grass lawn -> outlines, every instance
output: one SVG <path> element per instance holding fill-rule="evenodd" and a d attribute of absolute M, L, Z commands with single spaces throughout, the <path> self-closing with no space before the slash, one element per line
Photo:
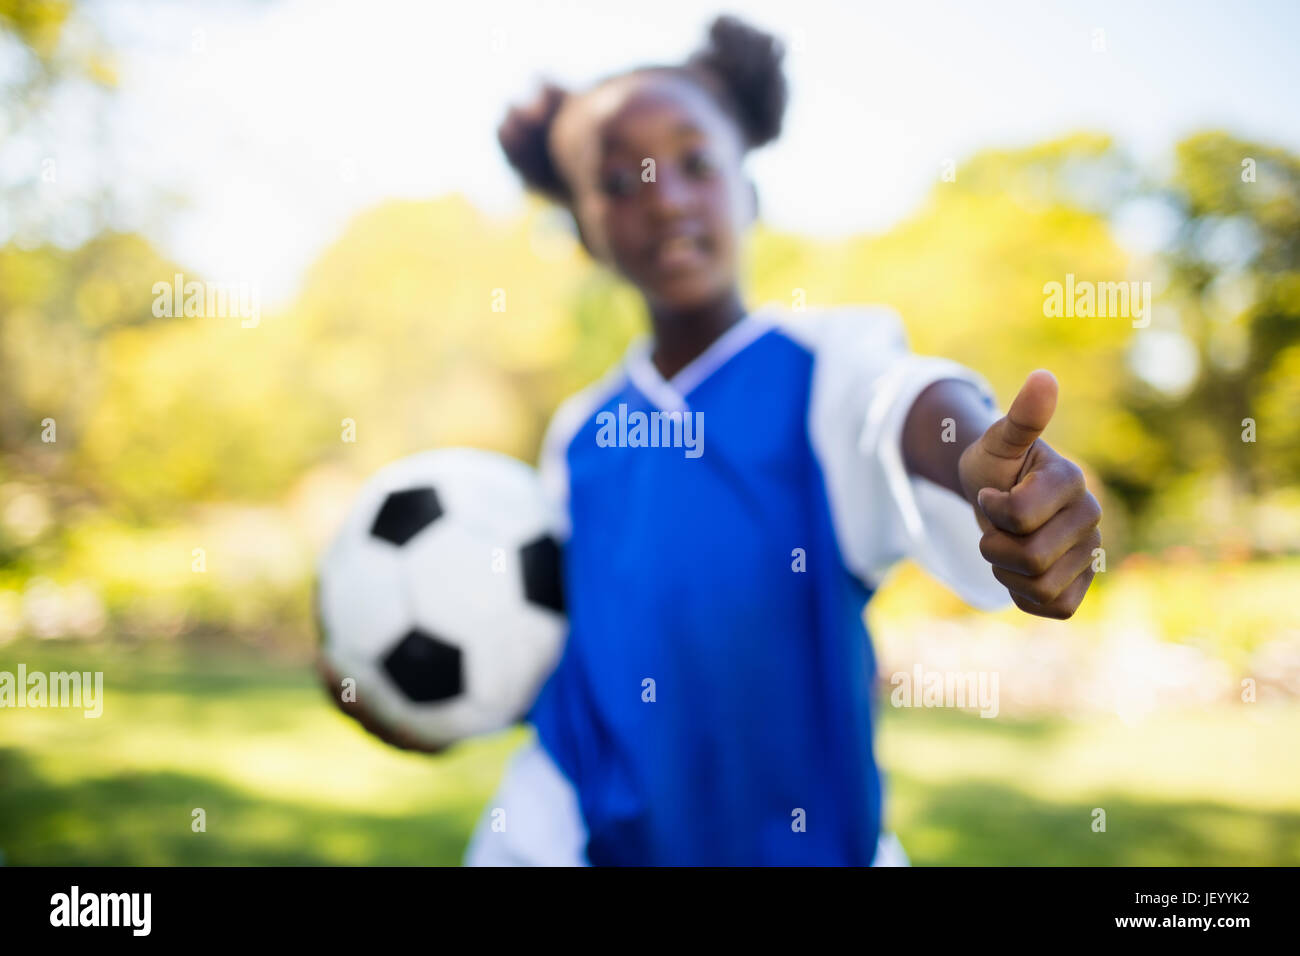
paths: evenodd
<path fill-rule="evenodd" d="M 88 720 L 78 710 L 0 709 L 0 849 L 7 864 L 455 864 L 509 754 L 525 738 L 522 729 L 460 747 L 438 758 L 404 754 L 374 741 L 331 708 L 306 665 L 242 654 L 183 654 L 173 649 L 21 643 L 0 648 L 0 670 L 103 670 L 104 716 Z M 889 783 L 888 818 L 915 864 L 1300 864 L 1300 704 L 1158 714 L 1133 727 L 1111 717 L 1088 721 L 992 719 L 936 710 L 885 710 L 878 745 Z M 206 833 L 190 829 L 194 807 L 206 812 Z M 1094 808 L 1106 813 L 1106 833 L 1092 831 Z"/>

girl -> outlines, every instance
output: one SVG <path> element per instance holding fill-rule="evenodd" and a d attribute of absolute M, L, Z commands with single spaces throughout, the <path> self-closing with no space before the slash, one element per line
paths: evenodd
<path fill-rule="evenodd" d="M 514 758 L 466 853 L 469 864 L 868 864 L 905 861 L 895 842 L 881 838 L 882 790 L 872 748 L 873 657 L 862 619 L 865 604 L 888 566 L 909 555 L 971 603 L 990 609 L 1010 600 L 1030 614 L 1067 619 L 1089 587 L 1100 509 L 1077 468 L 1038 438 L 1055 408 L 1056 382 L 1043 370 L 1031 374 L 1005 417 L 999 417 L 984 379 L 952 362 L 908 354 L 898 316 L 881 307 L 841 308 L 796 317 L 774 307 L 750 309 L 737 283 L 741 238 L 756 214 L 756 194 L 742 166 L 746 153 L 778 136 L 786 97 L 780 47 L 771 37 L 728 17 L 713 23 L 706 47 L 680 66 L 637 68 L 574 94 L 548 85 L 532 105 L 510 111 L 500 129 L 500 144 L 526 185 L 566 206 L 590 255 L 634 284 L 644 298 L 654 333 L 603 380 L 561 405 L 544 441 L 541 469 L 565 529 L 566 606 L 571 628 L 562 658 L 528 715 L 537 740 Z"/>

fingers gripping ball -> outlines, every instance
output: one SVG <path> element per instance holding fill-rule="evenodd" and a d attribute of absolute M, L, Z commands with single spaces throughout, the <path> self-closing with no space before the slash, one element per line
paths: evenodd
<path fill-rule="evenodd" d="M 407 741 L 433 751 L 472 735 L 502 729 L 525 714 L 561 652 L 565 630 L 558 545 L 538 477 L 530 467 L 504 456 L 474 449 L 446 449 L 419 454 L 387 466 L 365 484 L 318 568 L 317 601 L 324 670 L 338 680 L 354 678 L 357 709 L 384 739 Z"/>

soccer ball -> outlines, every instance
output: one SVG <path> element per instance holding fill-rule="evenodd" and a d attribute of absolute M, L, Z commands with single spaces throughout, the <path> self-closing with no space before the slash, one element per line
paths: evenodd
<path fill-rule="evenodd" d="M 457 448 L 424 452 L 386 466 L 363 486 L 335 540 L 319 561 L 316 605 L 324 656 L 340 679 L 355 678 L 356 699 L 381 723 L 439 748 L 472 735 L 501 729 L 523 717 L 559 657 L 565 632 L 559 550 L 537 474 L 530 467 L 505 456 L 480 450 Z"/>

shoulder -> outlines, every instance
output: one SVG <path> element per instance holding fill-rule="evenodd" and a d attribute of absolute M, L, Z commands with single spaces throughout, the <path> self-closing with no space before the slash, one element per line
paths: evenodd
<path fill-rule="evenodd" d="M 905 364 L 910 353 L 902 318 L 896 310 L 886 305 L 864 304 L 821 308 L 800 313 L 781 306 L 766 310 L 777 332 L 806 350 L 812 357 L 812 414 L 815 420 L 828 415 L 856 416 L 864 413 L 882 385 Z"/>
<path fill-rule="evenodd" d="M 543 488 L 547 496 L 557 508 L 557 520 L 563 533 L 565 522 L 563 513 L 567 507 L 569 478 L 568 451 L 574 440 L 587 424 L 591 422 L 600 410 L 625 388 L 628 380 L 624 363 L 620 362 L 600 379 L 561 402 L 551 419 L 544 436 L 539 455 L 539 472 Z"/>
<path fill-rule="evenodd" d="M 620 362 L 601 378 L 561 402 L 552 416 L 544 436 L 540 455 L 542 464 L 546 465 L 548 457 L 565 454 L 572 441 L 608 402 L 627 386 L 628 378 L 624 364 Z"/>
<path fill-rule="evenodd" d="M 896 355 L 907 350 L 907 340 L 901 316 L 893 307 L 876 304 L 863 304 L 819 308 L 801 312 L 782 306 L 768 306 L 763 310 L 777 330 L 821 358 L 834 362 L 842 360 L 856 362 L 866 355 Z"/>

